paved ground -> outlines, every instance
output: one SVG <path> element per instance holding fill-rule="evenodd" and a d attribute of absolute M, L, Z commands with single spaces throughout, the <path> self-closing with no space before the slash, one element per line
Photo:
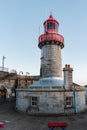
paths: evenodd
<path fill-rule="evenodd" d="M 67 128 L 67 130 L 87 130 L 87 111 L 86 111 L 83 113 L 74 115 L 66 116 L 30 116 L 26 114 L 15 111 L 14 107 L 14 103 L 3 103 L 5 104 L 0 104 L 0 122 L 4 122 L 5 126 L 3 129 L 4 130 L 48 130 L 47 124 L 49 123 L 47 122 L 51 122 L 55 121 L 56 122 L 65 121 L 70 125 Z M 59 128 L 55 129 L 56 130 L 60 130 Z"/>

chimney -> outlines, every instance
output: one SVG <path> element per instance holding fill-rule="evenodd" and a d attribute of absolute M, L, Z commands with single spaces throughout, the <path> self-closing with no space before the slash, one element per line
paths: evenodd
<path fill-rule="evenodd" d="M 64 84 L 65 88 L 69 88 L 72 84 L 73 80 L 73 74 L 72 76 L 73 68 L 69 67 L 71 66 L 66 64 L 65 67 L 64 69 L 63 67 L 64 77 Z"/>

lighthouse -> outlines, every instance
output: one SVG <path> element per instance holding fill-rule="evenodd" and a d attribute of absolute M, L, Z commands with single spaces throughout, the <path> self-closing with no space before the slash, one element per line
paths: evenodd
<path fill-rule="evenodd" d="M 60 34 L 59 33 L 59 22 L 54 18 L 52 14 L 50 14 L 49 18 L 43 23 L 44 29 L 44 33 L 38 37 L 38 46 L 41 50 L 41 54 L 40 61 L 41 59 L 40 74 L 40 79 L 27 87 L 28 86 L 25 86 L 21 88 L 17 88 L 16 93 L 16 108 L 19 110 L 27 112 L 29 114 L 53 114 L 67 113 L 77 113 L 85 110 L 85 90 L 84 86 L 81 86 L 75 83 L 73 83 L 73 68 L 68 64 L 67 63 L 63 69 L 63 77 L 62 74 L 62 58 L 61 51 L 63 47 L 64 49 L 64 37 Z"/>
<path fill-rule="evenodd" d="M 40 73 L 41 77 L 57 77 L 62 78 L 62 65 L 61 50 L 64 46 L 64 39 L 62 35 L 60 35 L 58 31 L 59 27 L 59 22 L 53 18 L 55 17 L 52 16 L 52 13 L 47 20 L 43 23 L 44 29 L 44 34 L 40 35 L 38 40 L 39 44 L 38 45 L 41 50 L 41 66 Z"/>

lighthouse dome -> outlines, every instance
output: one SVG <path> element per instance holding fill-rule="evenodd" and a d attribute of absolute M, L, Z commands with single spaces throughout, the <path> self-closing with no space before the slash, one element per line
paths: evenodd
<path fill-rule="evenodd" d="M 46 87 L 44 86 L 48 87 L 46 86 L 51 87 L 54 86 L 52 87 L 58 86 L 56 87 L 63 86 L 64 86 L 64 82 L 62 78 L 56 77 L 48 77 L 46 78 L 42 78 L 38 81 L 32 84 L 31 86 L 37 86 L 41 87 L 43 86 Z"/>
<path fill-rule="evenodd" d="M 54 18 L 52 14 L 51 13 L 49 17 L 44 23 L 44 25 L 49 22 L 51 22 L 55 23 L 59 25 L 59 22 Z"/>

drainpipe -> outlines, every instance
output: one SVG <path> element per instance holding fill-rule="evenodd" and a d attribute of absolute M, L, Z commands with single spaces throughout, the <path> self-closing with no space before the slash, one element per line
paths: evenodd
<path fill-rule="evenodd" d="M 65 86 L 63 86 L 64 92 L 64 116 L 65 114 Z"/>
<path fill-rule="evenodd" d="M 77 109 L 76 102 L 76 96 L 75 85 L 74 86 L 74 93 L 73 91 L 74 97 L 74 113 L 77 113 Z"/>

